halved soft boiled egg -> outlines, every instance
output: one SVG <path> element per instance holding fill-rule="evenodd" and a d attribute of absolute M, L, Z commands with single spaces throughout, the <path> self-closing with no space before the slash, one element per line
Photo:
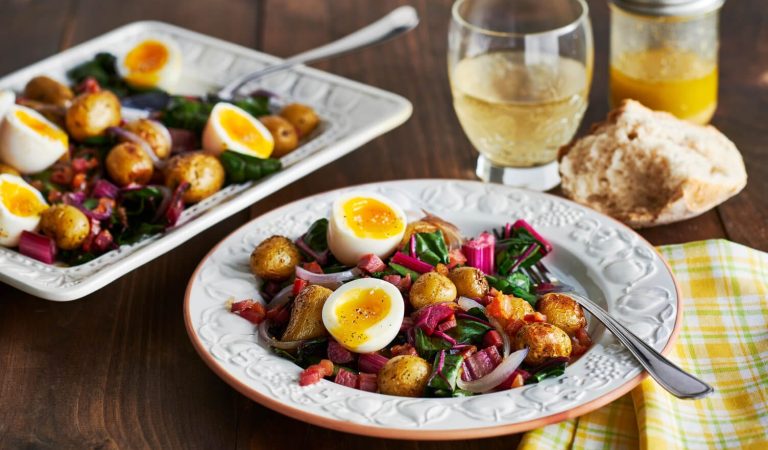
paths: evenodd
<path fill-rule="evenodd" d="M 368 353 L 377 351 L 385 347 L 395 338 L 401 327 L 404 315 L 404 300 L 399 290 L 392 284 L 376 278 L 361 278 L 342 285 L 328 297 L 323 306 L 322 317 L 324 326 L 335 340 L 348 350 L 358 353 Z"/>
<path fill-rule="evenodd" d="M 169 91 L 173 89 L 181 73 L 182 63 L 181 53 L 177 44 L 168 38 L 156 37 L 148 37 L 133 45 L 120 59 L 118 65 L 118 71 L 128 84 L 140 88 L 159 88 Z"/>
<path fill-rule="evenodd" d="M 327 237 L 330 252 L 344 265 L 356 265 L 362 256 L 369 254 L 374 254 L 383 259 L 390 255 L 397 247 L 405 232 L 407 219 L 403 210 L 397 205 L 386 197 L 377 194 L 362 192 L 352 192 L 342 196 L 333 202 Z"/>
<path fill-rule="evenodd" d="M 17 246 L 23 231 L 33 231 L 38 227 L 40 220 L 40 215 L 48 206 L 41 193 L 18 176 L 7 174 L 0 174 L 0 246 L 13 247 Z"/>
<path fill-rule="evenodd" d="M 232 104 L 222 102 L 215 105 L 208 119 L 203 135 L 202 145 L 204 149 L 218 154 L 225 150 L 229 150 L 264 159 L 270 156 L 274 148 L 274 140 L 268 129 L 257 119 L 244 110 Z"/>
<path fill-rule="evenodd" d="M 34 110 L 20 105 L 12 105 L 5 114 L 0 130 L 0 162 L 7 164 L 24 174 L 36 173 L 44 170 L 50 166 L 69 150 L 68 135 L 58 126 Z"/>
<path fill-rule="evenodd" d="M 0 90 L 0 122 L 1 124 L 5 115 L 11 107 L 11 106 L 15 104 L 15 95 L 12 91 L 6 90 Z"/>

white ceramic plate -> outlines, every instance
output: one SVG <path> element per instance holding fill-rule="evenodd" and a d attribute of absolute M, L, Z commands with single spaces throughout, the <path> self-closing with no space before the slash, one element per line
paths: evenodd
<path fill-rule="evenodd" d="M 130 246 L 124 246 L 81 266 L 65 268 L 43 264 L 9 249 L 0 247 L 0 280 L 31 294 L 50 300 L 65 301 L 80 298 L 93 292 L 139 266 L 176 247 L 203 230 L 328 163 L 335 160 L 406 121 L 411 114 L 412 106 L 406 99 L 391 93 L 307 67 L 299 67 L 271 75 L 245 87 L 246 91 L 261 88 L 277 93 L 281 102 L 289 103 L 295 101 L 310 105 L 317 111 L 322 120 L 320 128 L 309 141 L 283 159 L 284 170 L 254 183 L 230 186 L 184 212 L 177 227 L 163 234 Z M 65 81 L 67 70 L 103 51 L 119 54 L 142 36 L 157 35 L 170 37 L 180 45 L 183 57 L 183 72 L 176 93 L 200 95 L 212 91 L 238 76 L 278 62 L 278 58 L 174 26 L 157 22 L 137 22 L 120 28 L 32 65 L 0 79 L 0 88 L 21 91 L 28 80 L 37 75 L 44 74 Z"/>
<path fill-rule="evenodd" d="M 373 184 L 324 193 L 289 204 L 256 219 L 231 234 L 206 256 L 189 282 L 185 302 L 185 321 L 193 344 L 209 366 L 228 383 L 248 397 L 289 416 L 337 430 L 382 437 L 409 439 L 464 439 L 520 432 L 589 412 L 621 396 L 639 383 L 642 370 L 629 354 L 601 325 L 590 321 L 589 329 L 596 344 L 560 377 L 509 391 L 464 398 L 438 399 L 402 398 L 354 390 L 325 380 L 311 387 L 298 386 L 299 367 L 273 354 L 258 341 L 254 325 L 224 309 L 227 298 L 259 298 L 256 280 L 249 270 L 249 254 L 256 245 L 269 235 L 280 234 L 295 238 L 301 235 L 314 220 L 327 216 L 332 201 L 345 191 L 358 188 L 377 192 L 392 198 L 407 211 L 428 210 L 458 225 L 467 237 L 522 217 L 554 244 L 554 251 L 544 260 L 562 280 L 577 286 L 659 351 L 668 348 L 678 329 L 681 316 L 678 288 L 669 268 L 652 246 L 630 229 L 608 217 L 558 197 L 498 185 L 456 180 L 415 180 Z"/>

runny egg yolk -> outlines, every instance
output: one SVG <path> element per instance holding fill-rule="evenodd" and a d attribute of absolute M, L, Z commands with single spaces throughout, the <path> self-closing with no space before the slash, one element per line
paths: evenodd
<path fill-rule="evenodd" d="M 24 186 L 8 182 L 0 182 L 0 198 L 7 209 L 11 214 L 20 217 L 28 217 L 38 215 L 48 207 L 38 199 L 36 195 Z"/>
<path fill-rule="evenodd" d="M 144 85 L 153 85 L 157 83 L 159 77 L 158 73 L 167 63 L 170 57 L 168 48 L 161 42 L 153 40 L 147 40 L 134 47 L 126 56 L 125 61 L 125 65 L 129 72 L 125 79 L 135 84 Z"/>
<path fill-rule="evenodd" d="M 68 145 L 68 136 L 62 131 L 55 128 L 24 110 L 18 109 L 15 114 L 19 121 L 32 130 L 37 134 L 53 140 L 62 142 L 64 145 Z"/>
<path fill-rule="evenodd" d="M 347 226 L 351 229 L 356 236 L 361 238 L 380 239 L 385 239 L 396 235 L 402 232 L 405 226 L 402 220 L 393 209 L 386 204 L 373 198 L 360 197 L 356 197 L 347 201 L 343 206 L 343 211 Z"/>
<path fill-rule="evenodd" d="M 337 328 L 331 331 L 338 341 L 349 348 L 355 348 L 369 340 L 366 330 L 378 323 L 389 314 L 392 304 L 390 296 L 381 288 L 358 288 L 349 290 L 343 297 L 335 312 L 338 322 Z"/>
<path fill-rule="evenodd" d="M 262 134 L 260 130 L 247 118 L 237 111 L 230 109 L 223 109 L 220 113 L 218 120 L 230 139 L 257 153 L 258 153 L 264 148 L 269 147 L 269 143 Z"/>

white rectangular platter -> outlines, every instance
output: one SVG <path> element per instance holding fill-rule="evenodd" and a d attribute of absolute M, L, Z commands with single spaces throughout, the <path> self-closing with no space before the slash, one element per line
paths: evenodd
<path fill-rule="evenodd" d="M 132 245 L 122 246 L 78 267 L 61 267 L 44 264 L 22 255 L 13 249 L 0 248 L 0 281 L 42 298 L 57 301 L 69 301 L 88 295 L 141 265 L 171 250 L 205 229 L 405 122 L 411 116 L 412 106 L 409 101 L 395 94 L 307 67 L 297 67 L 259 80 L 244 90 L 261 88 L 276 93 L 281 102 L 300 102 L 312 106 L 321 118 L 321 125 L 310 140 L 282 159 L 284 168 L 279 172 L 256 182 L 228 186 L 213 196 L 185 210 L 177 226 L 164 233 Z M 28 80 L 37 75 L 44 74 L 63 81 L 67 70 L 103 51 L 119 54 L 142 36 L 152 35 L 172 38 L 180 45 L 183 58 L 183 70 L 178 94 L 206 94 L 238 76 L 281 61 L 275 57 L 165 23 L 145 21 L 132 23 L 53 56 L 0 79 L 0 88 L 21 91 Z"/>

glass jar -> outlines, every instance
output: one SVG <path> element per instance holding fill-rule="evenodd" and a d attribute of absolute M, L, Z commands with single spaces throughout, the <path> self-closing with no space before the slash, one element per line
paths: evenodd
<path fill-rule="evenodd" d="M 705 125 L 710 121 L 717 107 L 718 84 L 719 12 L 725 0 L 609 0 L 611 8 L 610 96 L 611 106 L 615 107 L 625 99 L 636 99 L 651 109 L 667 111 L 682 119 Z"/>

